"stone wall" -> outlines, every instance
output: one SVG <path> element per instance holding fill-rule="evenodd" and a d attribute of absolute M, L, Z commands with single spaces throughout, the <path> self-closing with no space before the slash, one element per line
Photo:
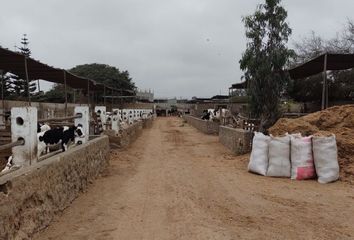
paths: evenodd
<path fill-rule="evenodd" d="M 120 130 L 118 134 L 114 133 L 116 132 L 111 130 L 106 130 L 104 133 L 109 136 L 109 141 L 113 146 L 121 148 L 124 148 L 128 146 L 132 143 L 141 135 L 143 128 L 143 123 L 141 120 L 130 125 L 126 128 Z"/>
<path fill-rule="evenodd" d="M 215 123 L 217 122 L 203 120 L 192 116 L 186 115 L 183 116 L 183 117 L 187 122 L 187 123 L 191 125 L 200 131 L 206 134 L 213 134 L 217 135 L 219 132 L 219 123 Z"/>
<path fill-rule="evenodd" d="M 239 155 L 247 153 L 251 151 L 252 132 L 244 130 L 245 129 L 237 129 L 224 126 L 220 126 L 219 135 L 219 140 L 222 144 L 228 148 L 235 154 Z"/>
<path fill-rule="evenodd" d="M 0 177 L 0 239 L 30 239 L 33 234 L 48 226 L 55 215 L 64 210 L 80 193 L 84 192 L 99 174 L 103 170 L 107 167 L 109 160 L 109 145 L 107 136 L 103 136 L 90 141 L 83 145 L 78 146 L 64 153 L 59 154 L 45 160 L 29 167 L 17 170 Z"/>
<path fill-rule="evenodd" d="M 147 118 L 142 120 L 143 123 L 143 127 L 144 129 L 151 128 L 153 123 L 153 118 Z"/>

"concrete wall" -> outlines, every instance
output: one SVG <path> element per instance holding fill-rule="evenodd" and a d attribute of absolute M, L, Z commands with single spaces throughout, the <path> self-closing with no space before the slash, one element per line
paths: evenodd
<path fill-rule="evenodd" d="M 206 134 L 216 134 L 216 136 L 219 132 L 219 123 L 214 122 L 210 121 L 206 121 L 192 116 L 184 115 L 183 117 L 187 122 L 187 123 L 191 125 L 200 131 Z"/>
<path fill-rule="evenodd" d="M 247 153 L 251 151 L 252 132 L 241 129 L 237 129 L 224 126 L 220 126 L 219 133 L 219 141 L 225 146 L 230 149 L 233 153 L 238 155 Z"/>
<path fill-rule="evenodd" d="M 103 136 L 90 141 L 86 144 L 76 147 L 64 153 L 59 154 L 26 168 L 20 169 L 0 177 L 0 239 L 30 239 L 32 235 L 49 225 L 55 215 L 64 210 L 82 192 L 86 190 L 88 186 L 100 173 L 108 165 L 109 157 L 109 145 L 107 136 Z"/>

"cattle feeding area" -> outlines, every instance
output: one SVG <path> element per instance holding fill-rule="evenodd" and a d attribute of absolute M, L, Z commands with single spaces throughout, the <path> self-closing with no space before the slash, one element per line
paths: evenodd
<path fill-rule="evenodd" d="M 73 116 L 57 117 L 53 116 L 49 118 L 37 119 L 38 112 L 36 107 L 16 107 L 12 108 L 4 125 L 11 128 L 11 142 L 1 145 L 0 149 L 8 154 L 6 165 L 1 167 L 0 180 L 0 239 L 27 239 L 40 229 L 47 227 L 57 213 L 63 211 L 79 194 L 87 189 L 88 185 L 106 169 L 108 164 L 111 137 L 107 137 L 107 130 L 114 133 L 113 139 L 118 139 L 122 142 L 127 140 L 128 144 L 119 144 L 124 147 L 133 142 L 139 135 L 143 128 L 151 126 L 153 111 L 149 109 L 115 109 L 111 112 L 106 112 L 106 106 L 98 106 L 91 112 L 88 106 L 75 106 Z M 132 131 L 136 132 L 136 136 L 132 137 Z M 137 130 L 136 126 L 140 126 Z"/>
<path fill-rule="evenodd" d="M 75 106 L 73 116 L 59 117 L 53 117 L 45 119 L 37 119 L 38 112 L 36 107 L 13 107 L 9 116 L 11 120 L 11 142 L 0 146 L 1 151 L 7 150 L 11 150 L 11 155 L 6 156 L 7 162 L 5 168 L 1 168 L 2 170 L 1 174 L 4 174 L 12 169 L 17 169 L 23 166 L 28 166 L 61 152 L 68 151 L 69 145 L 72 147 L 76 145 L 83 144 L 89 141 L 89 137 L 101 134 L 106 130 L 110 130 L 117 134 L 139 120 L 151 118 L 152 114 L 152 110 L 146 109 L 115 109 L 111 112 L 106 112 L 106 106 L 96 106 L 93 113 L 90 114 L 88 106 Z M 94 129 L 90 136 L 90 127 Z"/>

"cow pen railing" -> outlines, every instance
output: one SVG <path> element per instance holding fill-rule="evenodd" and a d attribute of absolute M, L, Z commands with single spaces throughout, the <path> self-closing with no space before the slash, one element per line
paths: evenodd
<path fill-rule="evenodd" d="M 11 109 L 11 114 L 6 114 L 0 113 L 0 115 L 9 116 L 11 132 L 9 131 L 8 143 L 0 145 L 0 152 L 7 156 L 12 156 L 13 168 L 9 171 L 5 173 L 0 173 L 0 176 L 19 168 L 33 165 L 46 159 L 63 151 L 64 150 L 57 150 L 60 144 L 52 145 L 50 148 L 50 152 L 44 155 L 38 154 L 39 148 L 39 133 L 37 133 L 38 123 L 44 123 L 50 125 L 50 127 L 79 125 L 81 124 L 83 131 L 83 138 L 75 138 L 75 145 L 85 143 L 94 136 L 98 136 L 105 130 L 114 130 L 118 135 L 121 129 L 131 124 L 142 119 L 152 117 L 153 110 L 149 109 L 114 109 L 110 112 L 106 112 L 106 106 L 96 106 L 92 115 L 92 117 L 96 115 L 102 120 L 101 125 L 103 130 L 96 134 L 93 131 L 91 136 L 90 134 L 90 128 L 93 122 L 96 124 L 98 123 L 90 117 L 89 106 L 76 106 L 72 116 L 43 118 L 38 119 L 38 111 L 36 107 L 15 107 Z"/>
<path fill-rule="evenodd" d="M 73 116 L 61 117 L 57 117 L 45 119 L 39 119 L 38 122 L 41 123 L 47 122 L 62 121 L 72 120 L 80 118 L 82 118 L 82 114 L 81 113 L 77 113 L 77 114 Z"/>
<path fill-rule="evenodd" d="M 0 146 L 0 151 L 1 151 L 5 150 L 10 149 L 17 146 L 21 146 L 25 144 L 25 140 L 23 139 L 18 139 L 17 141 L 6 144 Z"/>
<path fill-rule="evenodd" d="M 11 155 L 13 169 L 29 166 L 37 163 L 58 153 L 62 152 L 62 150 L 56 150 L 42 156 L 40 151 L 39 153 L 39 133 L 37 133 L 38 123 L 51 123 L 55 122 L 55 125 L 67 126 L 69 122 L 62 122 L 65 121 L 73 121 L 73 125 L 77 126 L 81 124 L 83 133 L 83 137 L 79 139 L 75 138 L 75 146 L 79 141 L 81 145 L 85 143 L 89 140 L 89 106 L 77 106 L 74 110 L 74 115 L 63 117 L 57 117 L 42 119 L 37 119 L 37 108 L 33 107 L 15 107 L 11 109 L 11 142 L 6 144 L 0 145 L 0 151 L 5 151 L 11 149 Z M 1 172 L 0 175 L 2 175 L 12 171 Z"/>

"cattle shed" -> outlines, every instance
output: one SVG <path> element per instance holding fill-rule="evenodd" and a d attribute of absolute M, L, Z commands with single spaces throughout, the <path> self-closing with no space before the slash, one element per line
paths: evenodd
<path fill-rule="evenodd" d="M 300 65 L 295 67 L 288 70 L 290 77 L 295 80 L 306 78 L 311 76 L 322 72 L 323 76 L 322 99 L 322 109 L 328 108 L 328 87 L 327 70 L 343 70 L 350 69 L 354 67 L 354 54 L 325 53 L 322 54 Z"/>

